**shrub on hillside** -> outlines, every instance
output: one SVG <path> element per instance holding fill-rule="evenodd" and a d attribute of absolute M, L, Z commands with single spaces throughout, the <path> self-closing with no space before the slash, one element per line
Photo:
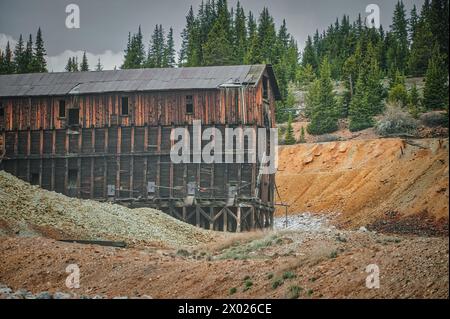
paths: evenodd
<path fill-rule="evenodd" d="M 336 141 L 340 141 L 341 139 L 340 137 L 335 135 L 329 134 L 325 134 L 317 137 L 316 142 L 321 143 L 332 142 Z"/>
<path fill-rule="evenodd" d="M 426 113 L 421 115 L 419 119 L 422 125 L 424 125 L 428 127 L 440 127 L 438 126 L 448 127 L 449 123 L 448 122 L 449 120 L 448 115 L 444 114 L 446 113 L 434 112 L 430 112 L 432 113 Z"/>
<path fill-rule="evenodd" d="M 375 127 L 378 134 L 384 136 L 394 135 L 399 134 L 414 134 L 417 128 L 418 123 L 409 113 L 403 110 L 397 106 L 389 106 L 384 113 L 377 123 Z"/>

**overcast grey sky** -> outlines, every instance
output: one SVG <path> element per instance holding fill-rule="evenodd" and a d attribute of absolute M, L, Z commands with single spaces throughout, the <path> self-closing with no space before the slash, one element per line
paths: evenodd
<path fill-rule="evenodd" d="M 49 70 L 61 71 L 68 57 L 73 54 L 79 54 L 86 49 L 91 67 L 100 56 L 106 70 L 120 65 L 127 39 L 128 31 L 135 32 L 141 24 L 147 45 L 155 24 L 162 24 L 167 31 L 171 25 L 174 29 L 175 38 L 178 49 L 180 43 L 180 34 L 185 24 L 185 16 L 192 4 L 196 12 L 201 0 L 166 0 L 160 1 L 146 0 L 0 0 L 0 47 L 4 47 L 7 40 L 14 42 L 21 33 L 27 36 L 31 32 L 34 38 L 38 26 L 42 28 L 45 44 L 49 58 Z M 347 14 L 353 19 L 359 13 L 365 14 L 366 5 L 373 3 L 379 5 L 381 13 L 381 22 L 386 29 L 391 23 L 392 15 L 396 0 L 391 0 L 240 0 L 247 13 L 250 9 L 257 17 L 264 6 L 268 7 L 278 26 L 284 17 L 287 22 L 288 28 L 302 47 L 308 34 L 312 34 L 316 28 L 323 30 L 338 17 Z M 69 3 L 76 3 L 80 9 L 80 29 L 66 29 L 65 24 L 66 14 L 65 9 Z M 414 3 L 420 8 L 424 0 L 403 0 L 409 13 Z M 229 0 L 229 6 L 234 6 L 238 0 Z"/>

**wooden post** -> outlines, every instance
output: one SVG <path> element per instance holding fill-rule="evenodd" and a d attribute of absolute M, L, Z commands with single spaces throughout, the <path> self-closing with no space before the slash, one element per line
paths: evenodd
<path fill-rule="evenodd" d="M 199 227 L 200 227 L 200 212 L 199 207 L 200 206 L 196 205 L 196 213 L 195 211 L 196 217 L 196 226 Z"/>
<path fill-rule="evenodd" d="M 241 208 L 239 205 L 237 208 L 237 215 L 236 224 L 237 222 L 236 232 L 241 232 Z"/>
<path fill-rule="evenodd" d="M 225 207 L 223 214 L 223 231 L 226 232 L 228 231 L 228 211 Z"/>
<path fill-rule="evenodd" d="M 118 130 L 117 137 L 116 157 L 116 163 L 117 167 L 116 174 L 116 191 L 115 196 L 120 198 L 120 179 L 121 161 L 121 155 L 120 157 L 121 151 L 121 144 L 122 140 L 121 139 L 121 135 L 122 131 L 120 126 L 116 129 Z"/>
<path fill-rule="evenodd" d="M 90 164 L 91 168 L 90 175 L 90 198 L 93 199 L 94 197 L 94 166 L 95 164 L 94 159 L 92 156 Z"/>
<path fill-rule="evenodd" d="M 209 207 L 210 222 L 209 229 L 212 230 L 214 229 L 214 207 Z"/>

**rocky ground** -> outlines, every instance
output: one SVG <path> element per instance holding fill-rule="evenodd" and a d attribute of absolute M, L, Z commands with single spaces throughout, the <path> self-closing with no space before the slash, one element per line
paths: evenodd
<path fill-rule="evenodd" d="M 384 139 L 308 144 L 282 148 L 280 154 L 280 172 L 276 175 L 281 197 L 291 205 L 287 216 L 279 210 L 273 230 L 236 234 L 205 231 L 178 221 L 156 210 L 148 209 L 132 210 L 121 206 L 69 198 L 30 185 L 0 171 L 0 298 L 12 299 L 125 298 L 449 298 L 448 177 L 448 139 L 435 139 L 405 142 L 399 139 Z M 80 239 L 124 241 L 129 245 L 125 248 L 64 242 L 60 239 Z M 79 289 L 66 287 L 67 267 L 75 265 L 80 269 Z M 367 267 L 379 270 L 379 288 L 368 289 L 366 282 L 369 275 Z"/>
<path fill-rule="evenodd" d="M 66 243 L 44 238 L 0 237 L 0 282 L 7 285 L 12 291 L 0 295 L 4 298 L 27 298 L 24 288 L 36 297 L 46 291 L 54 297 L 56 293 L 70 294 L 70 298 L 115 298 L 208 298 L 448 298 L 448 237 L 425 237 L 398 235 L 386 235 L 362 229 L 356 231 L 340 230 L 334 227 L 331 220 L 312 214 L 303 214 L 289 217 L 288 229 L 283 228 L 284 217 L 276 221 L 277 229 L 270 231 L 232 235 L 222 240 L 185 249 L 146 247 L 128 249 Z M 65 271 L 68 264 L 77 264 L 80 269 L 80 289 L 69 289 L 64 285 L 68 275 Z M 380 287 L 375 289 L 366 288 L 366 267 L 373 264 L 379 268 Z"/>

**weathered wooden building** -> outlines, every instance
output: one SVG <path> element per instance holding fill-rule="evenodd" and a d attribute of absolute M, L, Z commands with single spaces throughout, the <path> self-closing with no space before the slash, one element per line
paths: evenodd
<path fill-rule="evenodd" d="M 173 143 L 170 137 L 173 128 L 184 127 L 191 131 L 193 120 L 201 120 L 203 129 L 215 127 L 222 131 L 227 127 L 274 128 L 274 105 L 280 95 L 271 65 L 252 65 L 163 69 L 144 69 L 91 72 L 0 75 L 0 152 L 3 156 L 1 163 L 3 169 L 31 183 L 69 196 L 122 203 L 132 207 L 147 206 L 159 208 L 182 220 L 205 228 L 227 231 L 240 231 L 271 226 L 273 221 L 274 176 L 259 174 L 259 163 L 189 163 L 173 164 L 169 152 Z"/>

